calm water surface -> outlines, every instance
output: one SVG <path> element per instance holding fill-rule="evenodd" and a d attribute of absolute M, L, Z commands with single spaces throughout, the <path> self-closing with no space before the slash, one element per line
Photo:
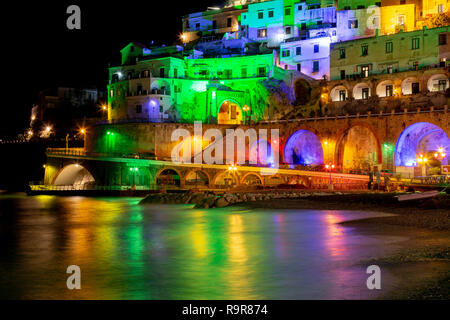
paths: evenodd
<path fill-rule="evenodd" d="M 0 298 L 27 299 L 341 299 L 375 298 L 381 292 L 367 291 L 365 267 L 360 260 L 382 255 L 392 250 L 404 239 L 397 237 L 366 235 L 354 228 L 341 226 L 339 222 L 378 215 L 374 213 L 335 211 L 288 210 L 247 210 L 243 208 L 231 208 L 207 210 L 192 209 L 188 206 L 139 206 L 137 198 L 98 198 L 9 195 L 0 195 L 0 232 L 1 238 L 0 267 Z M 81 290 L 67 290 L 66 285 L 66 268 L 70 265 L 81 266 Z M 395 286 L 396 279 L 389 279 L 390 285 Z M 391 275 L 383 273 L 383 280 Z"/>

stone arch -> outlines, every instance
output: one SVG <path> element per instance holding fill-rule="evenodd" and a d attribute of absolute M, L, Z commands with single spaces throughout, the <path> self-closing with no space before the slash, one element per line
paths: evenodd
<path fill-rule="evenodd" d="M 335 102 L 338 101 L 345 101 L 348 97 L 348 92 L 347 88 L 343 85 L 338 85 L 334 87 L 333 88 L 330 92 L 330 97 L 331 101 Z"/>
<path fill-rule="evenodd" d="M 186 175 L 184 179 L 184 184 L 187 186 L 191 185 L 198 186 L 209 186 L 211 181 L 210 175 L 207 172 L 200 169 L 191 169 Z"/>
<path fill-rule="evenodd" d="M 376 93 L 378 97 L 384 97 L 388 96 L 388 92 L 387 87 L 390 86 L 392 87 L 392 96 L 394 95 L 395 89 L 395 85 L 393 81 L 391 80 L 384 80 L 379 83 L 376 88 Z"/>
<path fill-rule="evenodd" d="M 73 163 L 67 165 L 60 170 L 55 177 L 52 184 L 56 186 L 70 186 L 76 189 L 82 189 L 87 187 L 96 185 L 96 181 L 93 175 L 83 166 L 77 163 Z"/>
<path fill-rule="evenodd" d="M 363 83 L 359 83 L 353 87 L 353 95 L 354 99 L 358 100 L 365 99 L 369 98 L 371 95 L 371 90 L 369 84 L 362 82 Z M 368 89 L 368 93 L 367 97 L 363 97 L 364 89 Z"/>
<path fill-rule="evenodd" d="M 181 183 L 182 175 L 179 170 L 173 167 L 165 167 L 161 169 L 160 169 L 156 175 L 155 176 L 156 184 L 159 186 L 164 185 L 181 186 Z M 178 176 L 178 178 L 175 177 Z"/>
<path fill-rule="evenodd" d="M 255 185 L 264 185 L 264 179 L 258 174 L 254 172 L 248 172 L 242 177 L 241 182 L 242 185 L 254 186 Z"/>
<path fill-rule="evenodd" d="M 403 80 L 401 84 L 401 89 L 402 95 L 409 95 L 413 94 L 418 93 L 421 91 L 421 86 L 420 82 L 418 78 L 411 76 L 413 77 L 408 77 Z"/>
<path fill-rule="evenodd" d="M 276 175 L 266 176 L 265 182 L 264 184 L 268 186 L 275 186 L 286 183 L 282 176 L 281 176 L 277 174 Z"/>
<path fill-rule="evenodd" d="M 449 80 L 447 75 L 445 74 L 435 74 L 429 78 L 427 83 L 427 87 L 430 92 L 444 91 L 449 88 Z"/>
<path fill-rule="evenodd" d="M 335 154 L 335 159 L 337 166 L 345 172 L 352 170 L 368 170 L 375 164 L 382 164 L 382 157 L 381 144 L 376 132 L 371 126 L 364 123 L 358 122 L 347 127 L 339 133 L 336 145 Z"/>
<path fill-rule="evenodd" d="M 292 167 L 295 167 L 297 165 L 312 165 L 323 164 L 323 152 L 322 145 L 319 138 L 313 131 L 305 129 L 299 129 L 289 136 L 284 146 L 283 154 L 283 158 L 284 162 L 288 164 Z"/>
<path fill-rule="evenodd" d="M 218 106 L 217 115 L 218 124 L 238 124 L 242 123 L 243 119 L 243 113 L 242 109 L 240 105 L 236 100 L 227 98 L 222 101 Z"/>
<path fill-rule="evenodd" d="M 298 77 L 293 84 L 293 88 L 295 96 L 295 104 L 298 105 L 303 105 L 307 104 L 310 100 L 311 96 L 311 89 L 312 91 L 310 84 L 305 79 L 299 78 Z"/>
<path fill-rule="evenodd" d="M 433 153 L 442 148 L 446 155 L 442 162 L 444 164 L 448 164 L 450 160 L 450 140 L 448 134 L 440 127 L 434 124 L 427 122 L 418 122 L 406 127 L 402 132 L 397 140 L 395 152 L 395 166 L 406 166 L 408 167 L 417 166 L 417 156 L 420 152 L 422 154 Z"/>
<path fill-rule="evenodd" d="M 213 179 L 213 185 L 216 187 L 231 187 L 235 186 L 239 184 L 239 180 L 236 174 L 232 173 L 228 170 L 225 170 L 217 172 Z"/>

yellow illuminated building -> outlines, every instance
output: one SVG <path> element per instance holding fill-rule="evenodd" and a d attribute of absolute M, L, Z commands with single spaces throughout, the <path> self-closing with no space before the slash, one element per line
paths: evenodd
<path fill-rule="evenodd" d="M 430 17 L 439 13 L 443 13 L 448 11 L 449 9 L 449 5 L 450 1 L 448 0 L 423 0 L 423 18 Z"/>
<path fill-rule="evenodd" d="M 386 35 L 396 33 L 402 31 L 415 31 L 415 4 L 405 4 L 405 5 L 401 5 L 381 7 L 381 34 Z"/>

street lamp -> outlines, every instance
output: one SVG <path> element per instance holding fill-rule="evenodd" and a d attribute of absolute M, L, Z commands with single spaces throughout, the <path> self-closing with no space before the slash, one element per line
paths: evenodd
<path fill-rule="evenodd" d="M 83 139 L 84 143 L 83 146 L 85 152 L 86 150 L 86 139 L 87 133 L 85 128 L 81 128 L 80 131 L 80 133 L 84 136 Z"/>
<path fill-rule="evenodd" d="M 417 162 L 422 168 L 421 176 L 426 176 L 426 164 L 428 161 L 428 160 L 423 154 L 419 154 L 417 157 Z"/>
<path fill-rule="evenodd" d="M 335 165 L 330 163 L 325 166 L 326 168 L 329 172 L 329 190 L 333 190 L 332 175 L 332 171 L 335 167 Z"/>
<path fill-rule="evenodd" d="M 246 105 L 245 104 L 243 108 L 244 114 L 244 122 L 246 125 L 247 121 L 247 112 L 250 111 L 250 107 Z"/>
<path fill-rule="evenodd" d="M 228 168 L 228 170 L 232 177 L 232 183 L 234 179 L 235 181 L 236 179 L 235 175 L 234 175 L 237 170 L 237 166 L 236 166 L 233 164 L 231 164 Z"/>

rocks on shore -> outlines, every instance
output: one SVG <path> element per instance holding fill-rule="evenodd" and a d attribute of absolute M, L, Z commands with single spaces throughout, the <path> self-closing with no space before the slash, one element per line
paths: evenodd
<path fill-rule="evenodd" d="M 311 193 L 291 191 L 281 191 L 268 193 L 248 192 L 216 194 L 212 192 L 195 192 L 189 191 L 184 193 L 164 193 L 150 194 L 139 203 L 142 204 L 195 204 L 194 208 L 221 208 L 236 204 L 247 202 L 264 201 L 279 199 L 293 199 L 306 198 L 312 196 L 319 196 L 330 195 L 330 193 L 320 192 Z M 337 192 L 333 194 L 341 194 Z"/>

